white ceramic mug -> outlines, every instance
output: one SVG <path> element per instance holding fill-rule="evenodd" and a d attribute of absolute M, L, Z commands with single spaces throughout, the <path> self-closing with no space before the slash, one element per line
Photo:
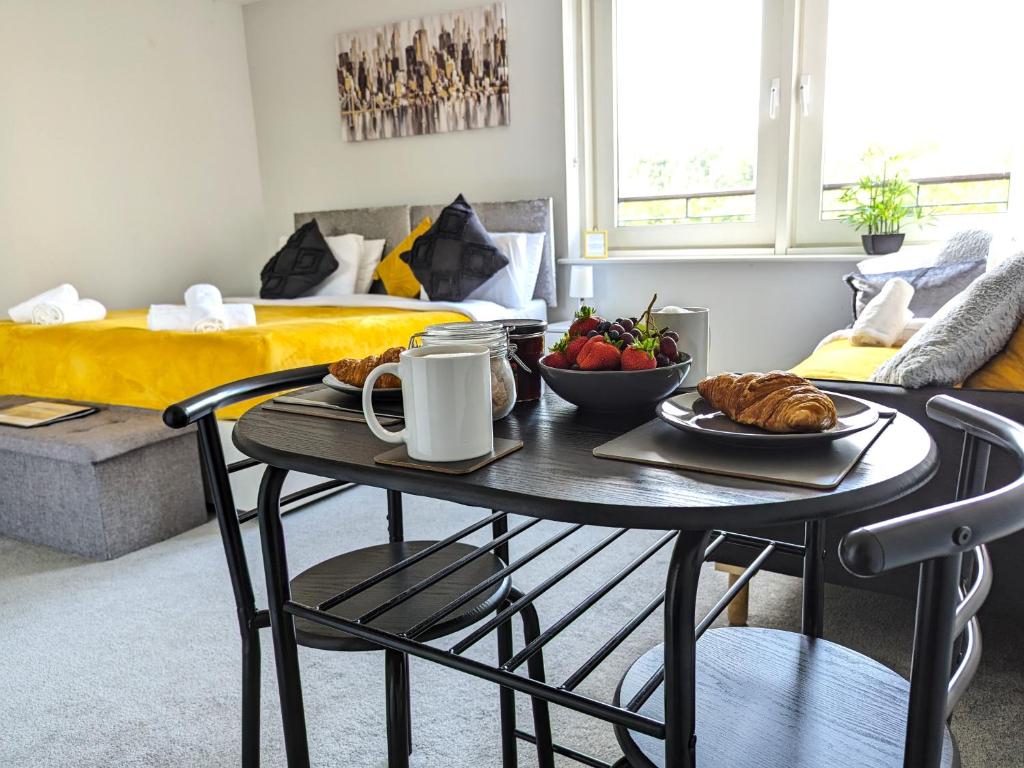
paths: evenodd
<path fill-rule="evenodd" d="M 390 443 L 406 444 L 411 459 L 432 462 L 449 462 L 475 458 L 493 451 L 493 435 L 489 349 L 480 345 L 445 345 L 410 349 L 401 352 L 398 363 L 383 364 L 372 370 L 363 387 L 362 404 L 367 425 L 378 438 Z M 383 429 L 373 412 L 372 393 L 375 380 L 386 373 L 401 378 L 405 429 L 394 432 Z"/>
<path fill-rule="evenodd" d="M 695 387 L 699 381 L 707 376 L 710 345 L 709 310 L 703 307 L 674 307 L 653 311 L 653 318 L 659 328 L 667 327 L 679 335 L 679 350 L 690 354 L 692 360 L 689 372 L 681 383 L 681 387 Z"/>

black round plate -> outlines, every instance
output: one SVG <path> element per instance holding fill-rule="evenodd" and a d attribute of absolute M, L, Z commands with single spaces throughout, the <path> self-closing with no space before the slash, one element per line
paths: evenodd
<path fill-rule="evenodd" d="M 322 383 L 326 386 L 340 392 L 358 397 L 362 397 L 362 388 L 340 381 L 332 374 L 328 374 L 323 378 Z M 383 400 L 393 400 L 400 399 L 402 395 L 402 390 L 400 386 L 393 388 L 375 388 L 373 391 L 373 398 Z"/>
<path fill-rule="evenodd" d="M 719 410 L 713 408 L 694 391 L 667 399 L 658 405 L 657 412 L 660 418 L 680 430 L 703 438 L 736 445 L 770 447 L 803 447 L 830 442 L 870 427 L 876 423 L 880 416 L 880 408 L 871 402 L 832 392 L 823 392 L 833 400 L 836 407 L 838 419 L 834 427 L 823 432 L 803 433 L 775 433 L 753 426 L 740 424 L 730 419 Z"/>

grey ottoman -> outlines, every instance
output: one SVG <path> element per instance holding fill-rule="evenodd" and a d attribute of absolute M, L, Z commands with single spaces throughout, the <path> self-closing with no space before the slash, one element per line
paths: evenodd
<path fill-rule="evenodd" d="M 30 430 L 0 425 L 0 535 L 46 545 L 93 559 L 110 559 L 175 535 L 207 521 L 207 516 L 194 431 L 167 429 L 157 411 L 104 406 L 97 414 Z M 0 396 L 0 407 L 29 401 L 35 398 Z"/>

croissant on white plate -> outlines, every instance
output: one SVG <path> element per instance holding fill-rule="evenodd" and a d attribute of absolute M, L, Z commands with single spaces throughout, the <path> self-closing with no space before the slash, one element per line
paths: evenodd
<path fill-rule="evenodd" d="M 775 433 L 820 432 L 834 427 L 837 422 L 837 414 L 833 400 L 805 379 L 784 371 L 774 371 L 766 373 L 750 373 L 739 375 L 729 373 L 708 377 L 698 383 L 698 392 L 703 399 L 737 423 L 755 426 Z"/>

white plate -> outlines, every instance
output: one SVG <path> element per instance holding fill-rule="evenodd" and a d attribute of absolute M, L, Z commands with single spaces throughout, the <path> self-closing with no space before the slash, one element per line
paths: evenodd
<path fill-rule="evenodd" d="M 322 383 L 328 387 L 334 390 L 357 397 L 362 397 L 362 388 L 340 381 L 332 374 L 328 374 L 323 378 Z M 401 398 L 402 392 L 401 387 L 393 388 L 374 388 L 372 397 L 384 400 Z"/>
<path fill-rule="evenodd" d="M 882 412 L 880 407 L 868 401 L 832 392 L 824 392 L 835 404 L 838 418 L 835 426 L 822 432 L 800 433 L 773 433 L 755 426 L 740 424 L 730 419 L 719 410 L 712 408 L 696 391 L 672 397 L 659 404 L 657 411 L 660 418 L 680 430 L 709 439 L 737 445 L 771 447 L 804 447 L 829 442 L 868 428 L 877 422 Z"/>

